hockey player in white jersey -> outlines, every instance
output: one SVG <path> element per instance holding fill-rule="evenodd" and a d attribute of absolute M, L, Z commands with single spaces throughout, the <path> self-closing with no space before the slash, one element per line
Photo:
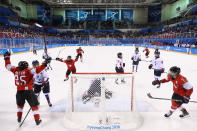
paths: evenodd
<path fill-rule="evenodd" d="M 124 73 L 125 62 L 124 64 L 122 54 L 120 51 L 117 55 L 118 59 L 117 57 L 116 64 L 116 68 L 115 66 L 116 73 Z M 116 84 L 120 84 L 118 82 L 118 77 L 115 81 Z M 123 79 L 121 79 L 121 83 L 125 83 L 125 80 Z"/>
<path fill-rule="evenodd" d="M 33 76 L 34 80 L 34 91 L 36 95 L 39 102 L 40 104 L 40 98 L 39 96 L 41 95 L 39 95 L 41 91 L 42 90 L 45 96 L 49 106 L 51 107 L 52 105 L 50 101 L 50 99 L 49 95 L 50 91 L 49 78 L 47 73 L 46 70 L 44 70 L 38 74 L 36 73 L 34 73 L 34 78 Z M 39 62 L 36 60 L 32 62 L 33 68 L 35 69 L 37 69 L 35 68 L 39 66 Z"/>
<path fill-rule="evenodd" d="M 164 68 L 163 61 L 160 57 L 160 52 L 154 52 L 155 56 L 156 57 L 152 60 L 152 64 L 149 65 L 149 69 L 154 69 L 154 74 L 155 80 L 160 80 L 161 74 L 164 73 Z M 158 89 L 160 87 L 160 83 L 157 87 Z"/>
<path fill-rule="evenodd" d="M 141 55 L 139 54 L 139 50 L 135 50 L 135 54 L 133 54 L 131 58 L 133 62 L 132 65 L 133 65 L 132 70 L 133 73 L 135 68 L 136 73 L 137 72 L 139 61 L 141 61 Z"/>
<path fill-rule="evenodd" d="M 44 49 L 44 53 L 42 54 L 42 58 L 45 59 L 50 59 L 48 58 L 52 59 L 52 58 L 47 51 L 47 49 Z M 49 69 L 49 67 L 52 71 L 52 66 L 51 68 L 50 64 L 51 63 L 47 64 L 47 69 Z"/>

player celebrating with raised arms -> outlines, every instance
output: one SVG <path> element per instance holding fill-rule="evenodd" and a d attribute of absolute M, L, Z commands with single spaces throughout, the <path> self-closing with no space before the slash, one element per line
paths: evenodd
<path fill-rule="evenodd" d="M 82 52 L 84 55 L 84 52 L 81 47 L 80 47 L 76 50 L 78 59 L 80 56 L 81 62 L 83 61 L 83 57 Z"/>
<path fill-rule="evenodd" d="M 178 109 L 183 112 L 182 113 L 180 116 L 182 118 L 189 115 L 189 114 L 185 108 L 181 106 L 183 105 L 181 104 L 188 104 L 190 99 L 190 97 L 193 91 L 193 87 L 192 86 L 185 77 L 180 74 L 181 71 L 179 67 L 175 66 L 171 67 L 169 72 L 167 76 L 167 78 L 160 80 L 156 80 L 152 82 L 153 85 L 157 85 L 158 84 L 167 82 L 171 81 L 173 84 L 173 89 L 174 93 L 173 93 L 171 102 L 172 104 L 170 111 L 163 116 L 168 117 L 170 117 L 176 109 Z"/>
<path fill-rule="evenodd" d="M 39 66 L 34 70 L 35 69 L 28 68 L 28 63 L 25 61 L 21 61 L 18 63 L 18 67 L 16 67 L 11 65 L 10 56 L 11 54 L 8 52 L 4 53 L 5 67 L 15 75 L 15 84 L 17 87 L 16 99 L 16 103 L 18 108 L 17 116 L 18 118 L 18 122 L 20 123 L 22 118 L 23 108 L 25 103 L 25 99 L 28 102 L 33 112 L 36 125 L 39 125 L 41 122 L 40 116 L 38 110 L 38 101 L 33 91 L 33 76 L 35 73 L 39 73 L 42 71 L 46 68 L 48 63 L 50 63 L 51 60 L 50 59 L 46 59 L 41 66 Z"/>
<path fill-rule="evenodd" d="M 133 65 L 132 72 L 134 72 L 134 68 L 136 67 L 136 72 L 137 72 L 139 61 L 141 61 L 141 55 L 139 54 L 139 50 L 135 50 L 135 54 L 133 54 L 133 56 L 131 58 L 133 62 L 132 65 Z"/>
<path fill-rule="evenodd" d="M 78 61 L 78 57 L 77 56 L 75 60 L 74 60 L 70 57 L 72 56 L 68 56 L 66 60 L 60 59 L 61 58 L 56 58 L 57 61 L 63 62 L 67 64 L 67 70 L 66 75 L 66 79 L 63 80 L 66 81 L 70 78 L 69 77 L 70 73 L 73 72 L 71 73 L 76 73 L 75 61 L 76 63 Z"/>
<path fill-rule="evenodd" d="M 47 73 L 46 70 L 43 70 L 43 71 L 39 73 L 35 73 L 34 76 L 34 91 L 37 97 L 39 104 L 40 102 L 40 95 L 39 95 L 41 91 L 42 90 L 47 100 L 49 106 L 51 107 L 52 105 L 50 101 L 50 99 L 49 95 L 50 91 L 49 78 Z M 38 66 L 39 68 L 39 62 L 36 60 L 35 59 L 32 63 L 33 68 L 35 71 Z"/>
<path fill-rule="evenodd" d="M 153 69 L 152 68 L 154 69 L 154 74 L 155 80 L 160 80 L 161 74 L 164 73 L 164 68 L 163 61 L 160 57 L 160 52 L 155 52 L 154 55 L 155 53 L 155 57 L 152 61 L 152 64 L 149 65 L 149 69 Z M 157 87 L 158 89 L 160 87 L 160 83 Z"/>
<path fill-rule="evenodd" d="M 117 55 L 118 58 L 117 58 L 115 70 L 116 70 L 116 73 L 124 73 L 124 72 L 125 62 L 124 64 L 122 57 L 123 59 L 122 54 L 120 51 Z M 116 84 L 120 84 L 118 82 L 118 77 L 115 81 Z M 125 83 L 125 80 L 123 79 L 122 78 L 121 83 Z"/>

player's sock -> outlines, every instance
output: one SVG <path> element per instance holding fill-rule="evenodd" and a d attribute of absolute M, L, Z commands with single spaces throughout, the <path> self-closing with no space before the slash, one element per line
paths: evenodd
<path fill-rule="evenodd" d="M 39 125 L 41 122 L 40 116 L 38 110 L 38 106 L 34 106 L 33 108 L 32 106 L 32 109 L 34 117 L 36 124 L 37 125 Z"/>
<path fill-rule="evenodd" d="M 20 124 L 22 118 L 23 110 L 24 105 L 20 106 L 18 106 L 17 119 L 17 120 Z"/>
<path fill-rule="evenodd" d="M 40 95 L 39 94 L 41 93 L 37 93 L 35 94 L 37 97 L 38 102 L 40 105 Z"/>
<path fill-rule="evenodd" d="M 47 100 L 49 107 L 52 107 L 52 105 L 50 101 L 50 98 L 48 93 L 45 93 L 45 96 Z"/>
<path fill-rule="evenodd" d="M 136 65 L 136 73 L 138 69 L 138 65 Z"/>

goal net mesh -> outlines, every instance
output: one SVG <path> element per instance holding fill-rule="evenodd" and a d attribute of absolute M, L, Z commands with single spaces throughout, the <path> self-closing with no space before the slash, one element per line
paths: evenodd
<path fill-rule="evenodd" d="M 134 91 L 134 76 L 130 73 L 119 74 L 113 73 L 77 73 L 71 75 L 70 81 L 70 85 L 68 89 L 68 94 L 66 114 L 64 119 L 66 127 L 70 129 L 85 130 L 107 130 L 111 129 L 116 130 L 127 130 L 134 129 L 140 126 L 141 122 L 142 122 L 141 117 L 138 111 L 135 103 L 136 99 Z"/>

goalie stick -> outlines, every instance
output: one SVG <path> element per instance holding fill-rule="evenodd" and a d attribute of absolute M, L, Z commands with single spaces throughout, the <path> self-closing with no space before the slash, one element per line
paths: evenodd
<path fill-rule="evenodd" d="M 173 100 L 179 102 L 183 100 L 178 100 L 174 99 L 164 98 L 154 97 L 149 93 L 147 93 L 147 96 L 151 99 L 165 100 Z M 197 101 L 190 101 L 188 102 L 197 103 Z"/>

